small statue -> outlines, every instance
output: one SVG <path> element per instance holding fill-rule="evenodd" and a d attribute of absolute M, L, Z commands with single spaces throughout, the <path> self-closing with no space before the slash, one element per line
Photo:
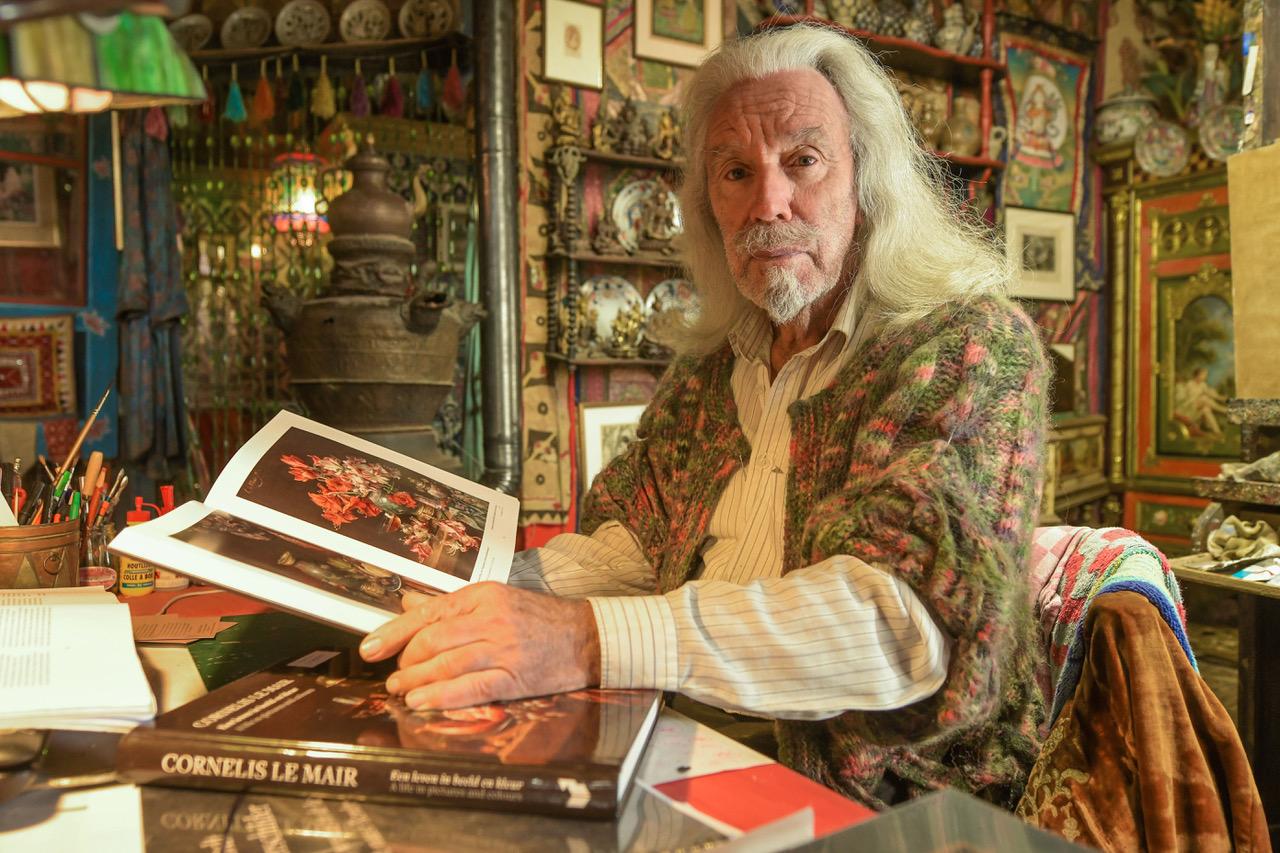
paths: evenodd
<path fill-rule="evenodd" d="M 926 45 L 932 44 L 936 30 L 932 7 L 930 0 L 913 0 L 912 11 L 904 25 L 904 37 Z"/>
<path fill-rule="evenodd" d="M 652 155 L 660 159 L 670 160 L 678 156 L 680 147 L 680 135 L 679 130 L 670 111 L 663 111 L 658 123 L 652 147 Z"/>
<path fill-rule="evenodd" d="M 638 355 L 640 342 L 644 327 L 644 303 L 636 302 L 618 311 L 610 327 L 611 336 L 605 347 L 607 354 L 619 358 L 633 358 Z"/>
<path fill-rule="evenodd" d="M 608 91 L 607 86 L 602 92 L 590 133 L 591 145 L 595 150 L 608 153 L 615 150 L 618 140 L 618 129 L 616 120 L 609 115 L 608 104 Z"/>
<path fill-rule="evenodd" d="M 579 145 L 581 140 L 582 114 L 574 102 L 572 92 L 568 86 L 557 86 L 557 92 L 553 99 L 551 107 L 553 145 Z"/>
<path fill-rule="evenodd" d="M 649 130 L 647 125 L 634 103 L 629 97 L 625 102 L 618 117 L 619 126 L 618 139 L 616 149 L 619 153 L 638 156 L 643 156 L 648 153 L 650 145 L 649 140 Z"/>
<path fill-rule="evenodd" d="M 880 34 L 892 37 L 904 37 L 906 24 L 910 15 L 906 6 L 899 0 L 883 0 L 880 6 L 881 19 Z"/>
<path fill-rule="evenodd" d="M 639 244 L 641 249 L 669 254 L 673 251 L 671 240 L 682 231 L 677 198 L 671 191 L 662 190 L 650 193 L 645 201 L 641 224 L 641 237 Z"/>
<path fill-rule="evenodd" d="M 960 0 L 954 0 L 943 12 L 943 24 L 935 36 L 934 44 L 941 49 L 959 55 L 965 55 L 972 46 L 976 30 L 976 18 L 970 15 Z"/>
<path fill-rule="evenodd" d="M 626 250 L 622 245 L 620 239 L 620 232 L 617 225 L 607 213 L 602 213 L 597 222 L 596 232 L 591 243 L 592 250 L 598 255 L 624 254 Z"/>

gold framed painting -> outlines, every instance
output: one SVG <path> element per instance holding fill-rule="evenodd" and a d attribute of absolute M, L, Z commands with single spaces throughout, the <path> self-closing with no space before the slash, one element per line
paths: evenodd
<path fill-rule="evenodd" d="M 634 11 L 635 53 L 637 58 L 654 59 L 673 64 L 693 67 L 699 65 L 710 51 L 718 47 L 722 41 L 723 15 L 721 0 L 635 0 Z"/>
<path fill-rule="evenodd" d="M 0 247 L 34 247 L 53 248 L 60 245 L 54 169 L 50 166 L 0 155 Z"/>
<path fill-rule="evenodd" d="M 609 462 L 622 453 L 635 438 L 640 418 L 646 406 L 642 404 L 603 402 L 579 404 L 578 457 L 584 491 L 590 487 L 595 477 Z"/>
<path fill-rule="evenodd" d="M 546 0 L 543 31 L 544 79 L 592 89 L 601 89 L 603 85 L 603 10 L 601 6 L 595 6 L 573 0 Z"/>

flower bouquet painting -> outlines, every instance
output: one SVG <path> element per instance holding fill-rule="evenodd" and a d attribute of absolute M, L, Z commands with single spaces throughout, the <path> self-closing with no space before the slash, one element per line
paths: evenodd
<path fill-rule="evenodd" d="M 298 429 L 288 429 L 263 456 L 243 483 L 239 496 L 304 521 L 324 525 L 347 536 L 465 580 L 470 580 L 488 512 L 488 503 L 434 479 L 321 436 Z"/>

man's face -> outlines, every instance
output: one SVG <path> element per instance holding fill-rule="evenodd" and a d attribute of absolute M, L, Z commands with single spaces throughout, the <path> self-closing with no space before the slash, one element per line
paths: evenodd
<path fill-rule="evenodd" d="M 780 73 L 740 83 L 723 94 L 713 107 L 706 143 L 708 189 L 714 215 L 723 237 L 728 265 L 743 295 L 767 312 L 775 324 L 784 324 L 832 289 L 845 275 L 857 217 L 849 121 L 846 109 L 831 84 L 817 71 L 805 69 Z"/>

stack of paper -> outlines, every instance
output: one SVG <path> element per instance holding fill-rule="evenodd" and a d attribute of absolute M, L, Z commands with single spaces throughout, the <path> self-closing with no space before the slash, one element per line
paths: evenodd
<path fill-rule="evenodd" d="M 136 641 L 142 643 L 186 644 L 202 639 L 210 639 L 215 637 L 222 631 L 235 626 L 236 622 L 225 622 L 216 617 L 188 617 L 169 614 L 134 616 L 132 620 L 133 634 Z"/>
<path fill-rule="evenodd" d="M 44 590 L 0 590 L 0 728 L 74 729 L 79 730 L 126 730 L 156 715 L 155 701 L 135 649 L 128 607 L 100 588 L 61 588 Z"/>

